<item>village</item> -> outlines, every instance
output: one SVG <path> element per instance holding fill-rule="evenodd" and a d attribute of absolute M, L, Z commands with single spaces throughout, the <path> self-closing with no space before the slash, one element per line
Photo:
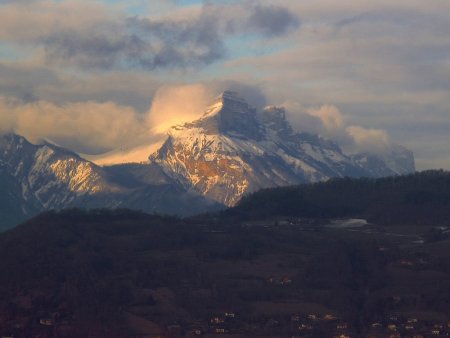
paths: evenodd
<path fill-rule="evenodd" d="M 382 226 L 368 223 L 363 219 L 306 219 L 291 217 L 279 217 L 259 221 L 227 222 L 174 221 L 163 219 L 161 226 L 148 227 L 145 223 L 118 224 L 117 228 L 89 225 L 90 233 L 83 238 L 74 232 L 70 223 L 61 237 L 70 248 L 70 255 L 63 255 L 68 249 L 63 246 L 44 252 L 38 271 L 31 265 L 26 265 L 19 271 L 28 279 L 2 278 L 5 291 L 0 310 L 0 338 L 163 338 L 202 337 L 229 338 L 257 337 L 266 338 L 404 338 L 450 337 L 450 321 L 447 298 L 449 275 L 447 238 L 428 238 L 424 227 Z M 39 244 L 45 251 L 47 238 L 41 238 Z M 66 225 L 57 220 L 58 229 Z"/>
<path fill-rule="evenodd" d="M 171 324 L 160 328 L 154 335 L 148 334 L 132 334 L 122 335 L 111 332 L 110 337 L 125 338 L 150 338 L 165 337 L 169 338 L 194 337 L 223 337 L 237 338 L 246 337 L 264 337 L 311 338 L 315 337 L 332 338 L 355 338 L 359 337 L 370 338 L 441 338 L 450 336 L 450 321 L 441 321 L 423 320 L 419 318 L 394 315 L 385 318 L 381 321 L 375 321 L 364 327 L 357 328 L 349 322 L 331 314 L 320 315 L 316 314 L 293 314 L 289 316 L 263 316 L 256 318 L 249 322 L 241 319 L 238 313 L 230 311 L 214 315 L 208 320 L 198 321 L 193 323 Z M 53 317 L 40 318 L 34 323 L 25 326 L 17 322 L 1 323 L 0 338 L 54 338 L 75 337 L 73 328 L 68 320 L 59 320 L 57 314 L 53 314 Z M 90 337 L 98 337 L 94 332 Z"/>

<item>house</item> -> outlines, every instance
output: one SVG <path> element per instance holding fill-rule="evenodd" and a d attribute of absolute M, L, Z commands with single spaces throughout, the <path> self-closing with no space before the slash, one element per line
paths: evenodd
<path fill-rule="evenodd" d="M 189 332 L 193 335 L 202 335 L 202 333 L 203 333 L 201 329 L 194 329 Z"/>
<path fill-rule="evenodd" d="M 309 324 L 302 324 L 297 328 L 301 331 L 308 330 L 312 330 L 313 328 L 313 326 Z"/>
<path fill-rule="evenodd" d="M 46 326 L 53 326 L 54 324 L 54 323 L 53 319 L 49 318 L 41 318 L 39 321 L 40 324 Z"/>
<path fill-rule="evenodd" d="M 414 266 L 414 262 L 411 261 L 406 259 L 401 259 L 399 262 L 401 266 L 410 267 Z"/>
<path fill-rule="evenodd" d="M 388 326 L 387 326 L 390 331 L 395 331 L 397 330 L 397 326 L 398 325 L 394 324 L 390 323 L 392 324 L 388 324 Z"/>
<path fill-rule="evenodd" d="M 214 332 L 218 334 L 223 334 L 228 333 L 228 330 L 224 328 L 216 328 L 215 327 Z"/>
<path fill-rule="evenodd" d="M 335 316 L 331 314 L 327 314 L 322 318 L 325 320 L 329 321 L 333 320 L 337 320 L 338 318 Z"/>
<path fill-rule="evenodd" d="M 288 285 L 292 284 L 292 279 L 286 276 L 282 277 L 272 277 L 274 276 L 267 278 L 268 283 L 276 285 L 280 285 L 285 286 L 283 285 Z"/>
<path fill-rule="evenodd" d="M 288 285 L 292 283 L 292 280 L 288 277 L 283 277 L 280 282 L 281 285 Z"/>
<path fill-rule="evenodd" d="M 344 330 L 348 328 L 348 324 L 346 323 L 339 323 L 336 325 L 336 329 L 340 330 Z"/>
<path fill-rule="evenodd" d="M 225 312 L 225 318 L 235 318 L 236 316 L 237 315 L 233 312 Z"/>
<path fill-rule="evenodd" d="M 401 338 L 401 335 L 398 333 L 393 333 L 388 336 L 390 338 Z"/>
<path fill-rule="evenodd" d="M 211 318 L 210 322 L 213 324 L 221 324 L 225 322 L 225 319 L 222 317 L 217 317 L 219 316 Z"/>
<path fill-rule="evenodd" d="M 301 318 L 300 315 L 292 315 L 291 317 L 291 321 L 295 322 L 299 322 Z"/>
<path fill-rule="evenodd" d="M 193 324 L 187 328 L 188 336 L 198 336 L 202 335 L 208 331 L 208 326 L 206 323 L 202 322 L 198 322 Z"/>

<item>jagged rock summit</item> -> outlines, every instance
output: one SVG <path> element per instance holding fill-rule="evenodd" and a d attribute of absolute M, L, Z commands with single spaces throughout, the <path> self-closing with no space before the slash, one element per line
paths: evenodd
<path fill-rule="evenodd" d="M 185 187 L 229 206 L 235 205 L 244 194 L 268 187 L 281 186 L 325 180 L 334 177 L 353 177 L 368 176 L 375 177 L 407 173 L 415 170 L 412 152 L 396 145 L 390 154 L 383 157 L 365 154 L 348 155 L 335 143 L 319 136 L 307 133 L 296 133 L 287 120 L 284 107 L 269 106 L 260 111 L 252 107 L 235 92 L 225 91 L 206 110 L 201 118 L 192 122 L 172 127 L 168 133 L 168 138 L 158 151 L 150 156 L 151 163 L 158 165 L 164 173 Z"/>

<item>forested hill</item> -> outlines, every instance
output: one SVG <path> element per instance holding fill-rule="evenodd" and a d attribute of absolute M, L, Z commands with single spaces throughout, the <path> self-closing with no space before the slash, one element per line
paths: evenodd
<path fill-rule="evenodd" d="M 245 197 L 241 201 L 237 206 L 224 212 L 224 216 L 243 220 L 271 218 L 278 216 L 286 216 L 314 218 L 358 217 L 365 218 L 369 221 L 385 225 L 394 224 L 446 225 L 450 224 L 450 172 L 439 170 L 433 170 L 402 176 L 375 179 L 371 178 L 361 178 L 357 179 L 345 178 L 334 179 L 316 184 L 262 190 Z"/>

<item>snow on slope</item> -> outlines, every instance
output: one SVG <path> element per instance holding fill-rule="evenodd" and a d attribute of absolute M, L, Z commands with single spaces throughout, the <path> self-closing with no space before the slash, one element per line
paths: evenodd
<path fill-rule="evenodd" d="M 158 151 L 150 156 L 150 161 L 160 166 L 166 174 L 185 186 L 226 205 L 234 205 L 247 193 L 266 187 L 279 186 L 324 180 L 334 177 L 353 176 L 378 176 L 398 173 L 398 169 L 394 170 L 389 167 L 393 163 L 401 167 L 395 160 L 396 154 L 392 155 L 391 163 L 384 159 L 377 158 L 376 168 L 367 168 L 361 158 L 345 155 L 337 144 L 318 136 L 305 133 L 295 133 L 286 119 L 284 108 L 269 106 L 259 113 L 234 92 L 224 92 L 205 112 L 201 118 L 193 122 L 172 127 L 169 131 L 167 140 Z M 404 172 L 414 171 L 413 162 L 405 160 Z"/>

